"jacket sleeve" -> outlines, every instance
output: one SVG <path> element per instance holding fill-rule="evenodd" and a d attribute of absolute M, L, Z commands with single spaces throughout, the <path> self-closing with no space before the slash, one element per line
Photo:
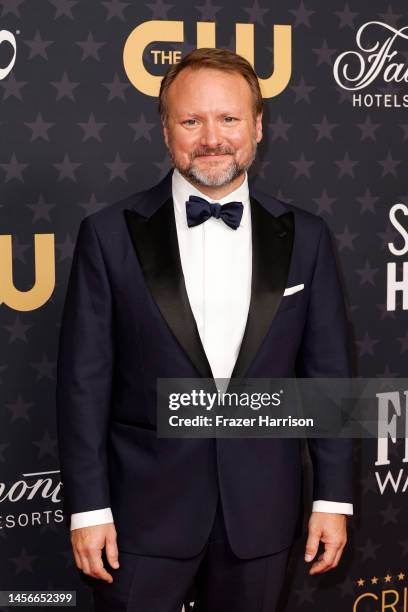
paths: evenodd
<path fill-rule="evenodd" d="M 310 299 L 305 327 L 296 363 L 296 376 L 302 378 L 352 378 L 352 370 L 349 341 L 350 337 L 343 294 L 333 248 L 328 228 L 325 222 L 321 219 L 321 230 L 312 282 Z M 352 503 L 352 440 L 343 438 L 334 439 L 316 438 L 308 438 L 308 444 L 314 471 L 313 499 L 345 503 Z"/>
<path fill-rule="evenodd" d="M 60 463 L 63 486 L 63 504 L 66 515 L 110 506 L 106 451 L 106 446 L 110 407 L 113 360 L 112 305 L 112 294 L 99 240 L 91 220 L 88 216 L 80 224 L 66 295 L 61 324 L 57 365 L 56 405 Z"/>

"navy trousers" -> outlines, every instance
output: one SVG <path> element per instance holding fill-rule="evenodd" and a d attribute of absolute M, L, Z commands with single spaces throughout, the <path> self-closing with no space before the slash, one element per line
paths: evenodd
<path fill-rule="evenodd" d="M 239 559 L 232 551 L 229 545 L 220 501 L 218 503 L 214 523 L 208 540 L 203 550 L 197 556 L 187 559 L 179 559 L 143 556 L 119 551 L 120 569 L 111 569 L 103 555 L 105 565 L 114 578 L 112 584 L 87 576 L 81 572 L 81 576 L 93 590 L 94 612 L 180 612 L 192 587 L 194 594 L 194 612 L 278 612 L 277 603 L 284 579 L 290 548 L 271 555 L 248 560 Z"/>

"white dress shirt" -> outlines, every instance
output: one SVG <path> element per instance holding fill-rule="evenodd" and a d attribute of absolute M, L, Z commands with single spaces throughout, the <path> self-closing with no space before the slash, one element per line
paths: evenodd
<path fill-rule="evenodd" d="M 172 195 L 181 262 L 187 294 L 205 352 L 212 370 L 213 377 L 219 379 L 230 379 L 239 351 L 247 319 L 251 294 L 252 258 L 252 243 L 250 205 L 248 179 L 246 174 L 241 185 L 222 199 L 214 200 L 205 195 L 188 181 L 175 168 L 172 178 Z M 227 226 L 222 220 L 211 217 L 202 224 L 189 228 L 187 224 L 185 203 L 191 194 L 222 204 L 232 201 L 242 202 L 244 208 L 240 226 L 235 230 Z M 71 514 L 71 530 L 81 527 L 114 522 L 110 507 L 98 510 Z M 353 504 L 320 500 L 315 500 L 311 511 L 353 514 Z"/>

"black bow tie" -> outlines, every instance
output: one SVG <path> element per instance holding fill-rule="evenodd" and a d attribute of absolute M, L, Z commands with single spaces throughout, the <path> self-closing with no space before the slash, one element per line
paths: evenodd
<path fill-rule="evenodd" d="M 193 227 L 202 223 L 212 216 L 216 218 L 220 218 L 230 227 L 235 230 L 239 227 L 243 212 L 243 204 L 240 202 L 229 202 L 222 205 L 218 203 L 211 203 L 199 196 L 191 195 L 186 203 L 186 207 L 187 223 L 189 227 Z"/>

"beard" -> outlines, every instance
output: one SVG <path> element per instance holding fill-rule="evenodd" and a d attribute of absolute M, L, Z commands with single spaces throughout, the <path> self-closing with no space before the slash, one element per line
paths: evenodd
<path fill-rule="evenodd" d="M 229 184 L 247 171 L 252 164 L 256 156 L 257 146 L 256 138 L 254 137 L 252 143 L 252 154 L 250 159 L 245 163 L 239 164 L 233 156 L 227 167 L 222 170 L 219 170 L 218 163 L 205 169 L 199 167 L 194 163 L 195 157 L 206 155 L 234 155 L 235 151 L 229 147 L 221 146 L 214 149 L 203 147 L 194 150 L 191 155 L 189 164 L 185 166 L 181 166 L 173 154 L 171 147 L 169 147 L 169 152 L 174 165 L 180 173 L 190 182 L 196 186 L 215 187 L 222 187 Z"/>

